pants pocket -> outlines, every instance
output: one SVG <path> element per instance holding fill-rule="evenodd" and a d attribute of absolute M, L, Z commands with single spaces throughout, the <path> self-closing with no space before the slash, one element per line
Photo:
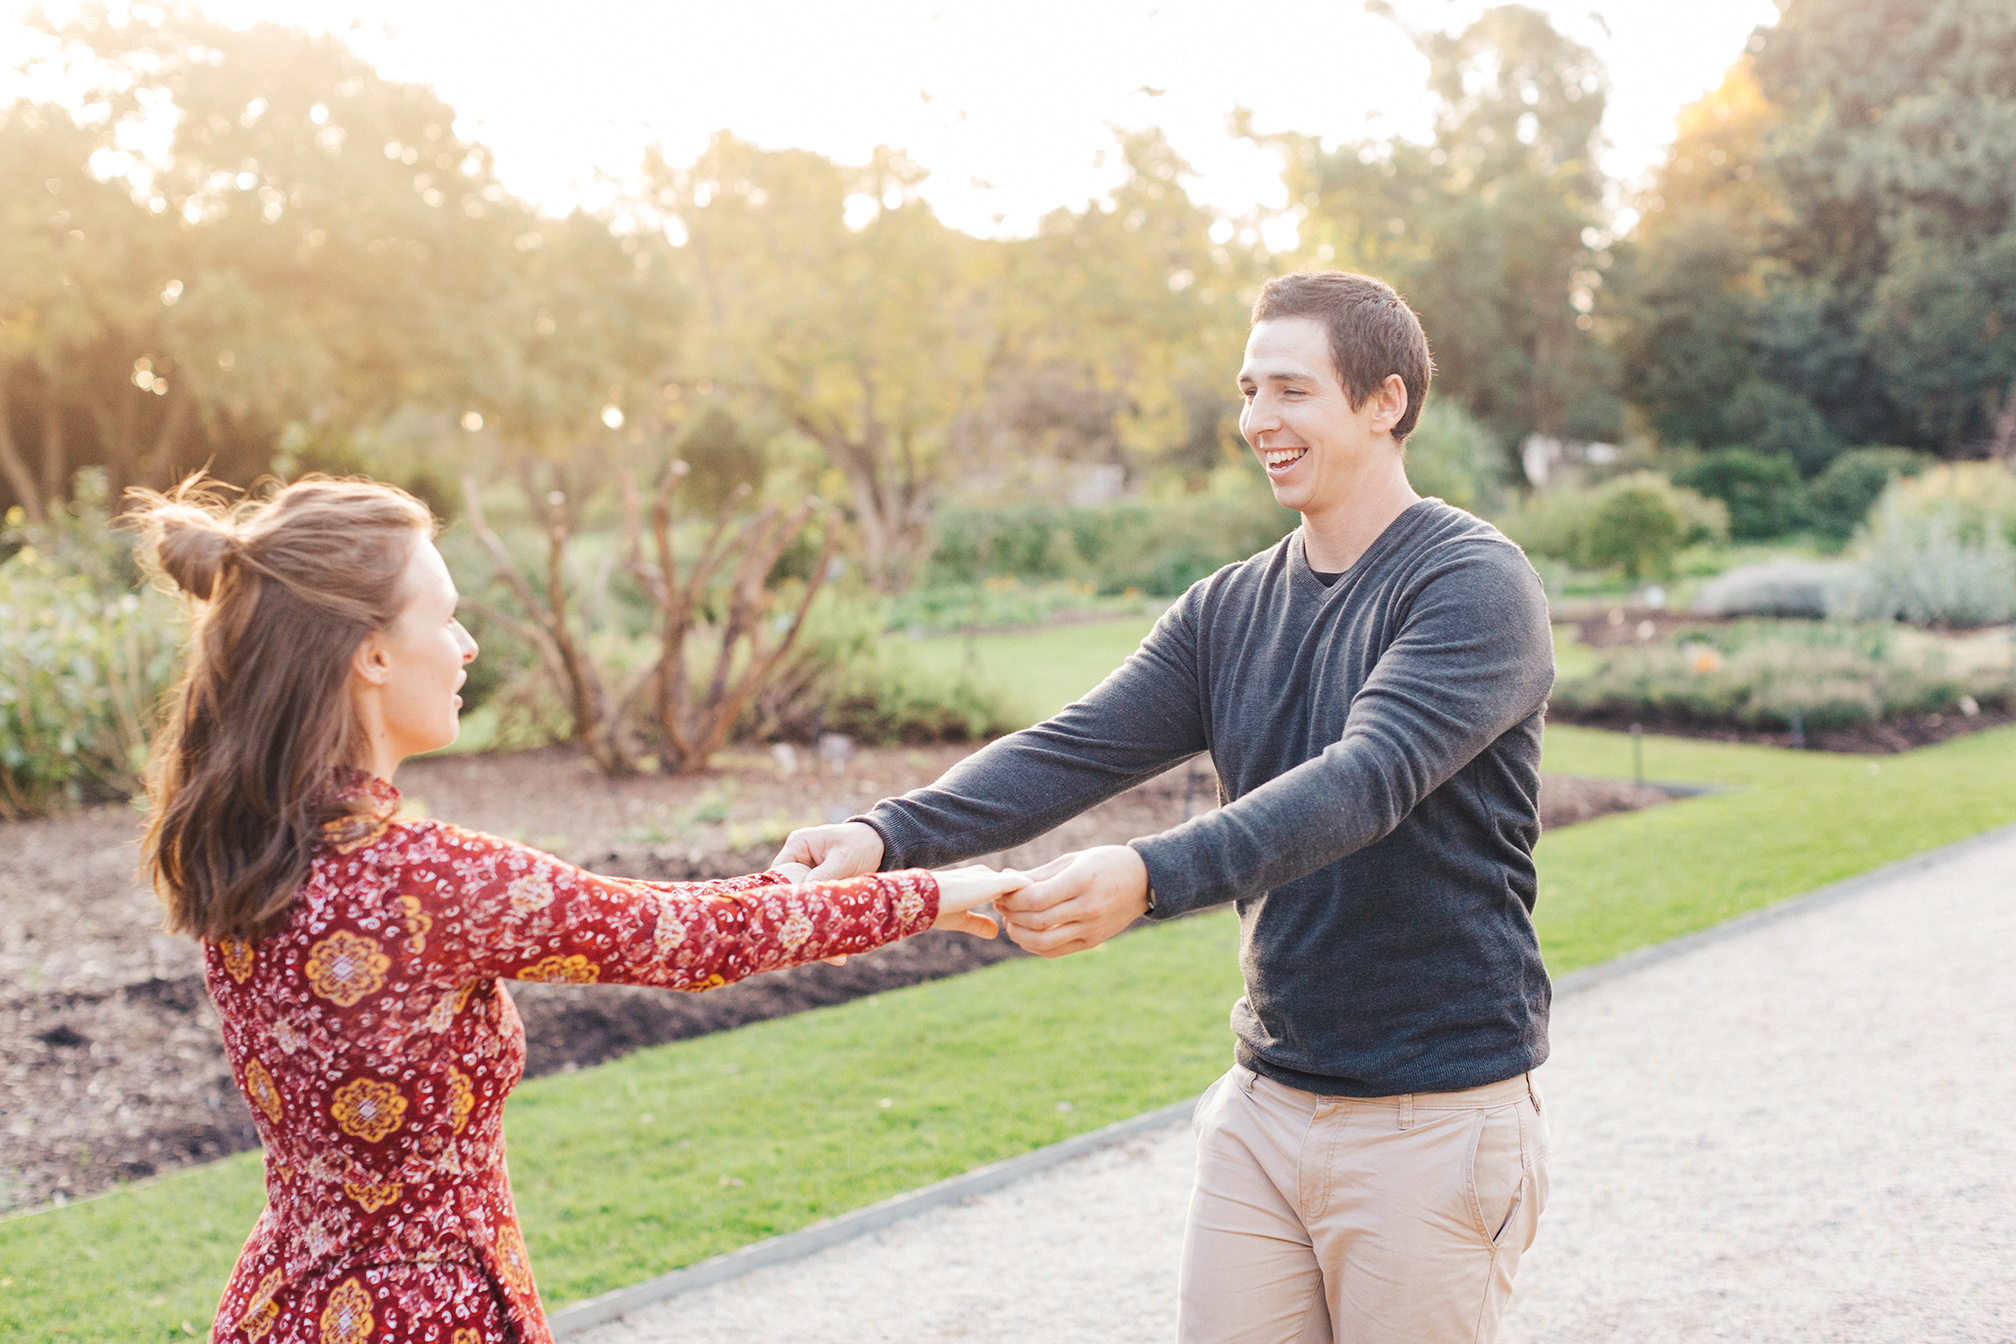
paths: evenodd
<path fill-rule="evenodd" d="M 1526 1194 L 1527 1162 L 1522 1103 L 1479 1113 L 1467 1182 L 1471 1197 L 1473 1226 L 1478 1236 L 1487 1244 L 1495 1245 L 1518 1221 L 1517 1216 Z"/>

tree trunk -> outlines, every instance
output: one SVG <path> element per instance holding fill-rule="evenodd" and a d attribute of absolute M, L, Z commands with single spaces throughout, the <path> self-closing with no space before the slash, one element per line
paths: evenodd
<path fill-rule="evenodd" d="M 52 402 L 44 415 L 41 472 L 42 491 L 51 508 L 66 494 L 69 481 L 67 462 L 66 439 L 60 405 Z"/>
<path fill-rule="evenodd" d="M 0 386 L 0 474 L 4 474 L 24 512 L 31 521 L 40 521 L 45 517 L 41 494 L 38 490 L 34 479 L 18 452 L 11 425 L 10 414 L 11 408 L 5 395 L 4 386 Z"/>

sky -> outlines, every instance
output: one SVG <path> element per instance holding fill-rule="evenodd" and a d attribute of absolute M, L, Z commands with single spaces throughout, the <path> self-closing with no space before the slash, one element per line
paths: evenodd
<path fill-rule="evenodd" d="M 726 128 L 767 148 L 804 147 L 844 162 L 863 162 L 878 144 L 902 149 L 931 174 L 920 190 L 944 221 L 978 235 L 1027 234 L 1047 211 L 1102 197 L 1120 178 L 1115 131 L 1159 124 L 1196 171 L 1192 196 L 1236 219 L 1284 206 L 1278 158 L 1227 130 L 1234 109 L 1250 108 L 1257 131 L 1302 130 L 1332 143 L 1393 134 L 1425 139 L 1432 114 L 1424 61 L 1396 22 L 1367 12 L 1360 0 L 1273 0 L 1264 6 L 1200 0 L 1014 0 L 880 0 L 871 4 L 787 0 L 542 0 L 198 0 L 205 13 L 234 27 L 265 19 L 317 30 L 341 30 L 386 75 L 433 85 L 458 111 L 457 132 L 491 146 L 505 186 L 553 211 L 598 202 L 654 142 L 677 164 L 694 160 L 714 131 Z M 1562 29 L 1599 52 L 1611 73 L 1605 168 L 1626 184 L 1659 162 L 1679 109 L 1719 82 L 1755 27 L 1776 20 L 1774 0 L 1531 0 Z M 1469 0 L 1394 0 L 1399 20 L 1416 29 L 1461 29 L 1484 7 Z M 25 6 L 10 0 L 0 28 L 0 68 L 30 48 L 13 17 Z M 1293 216 L 1276 216 L 1265 232 L 1276 247 L 1292 243 Z M 0 79 L 0 98 L 20 89 Z"/>

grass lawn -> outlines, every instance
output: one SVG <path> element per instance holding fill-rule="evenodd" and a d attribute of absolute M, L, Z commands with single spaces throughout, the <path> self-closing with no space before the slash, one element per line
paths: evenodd
<path fill-rule="evenodd" d="M 1117 619 L 1063 623 L 1036 632 L 933 636 L 906 642 L 905 652 L 922 670 L 953 675 L 967 670 L 976 681 L 1001 693 L 1005 706 L 1018 722 L 1036 723 L 1085 694 L 1132 653 L 1155 622 L 1151 616 L 1130 616 Z"/>
<path fill-rule="evenodd" d="M 1237 990 L 1234 922 L 1222 911 L 1131 935 L 1096 953 L 1055 963 L 1024 961 L 795 1017 L 642 1052 L 607 1066 L 526 1084 L 507 1110 L 513 1170 L 533 1256 L 549 1305 L 575 1300 L 1197 1092 L 1230 1058 L 1225 1012 Z M 1665 738 L 1646 738 L 1646 773 L 1655 780 L 1717 784 L 1729 791 L 1577 826 L 1542 842 L 1539 927 L 1550 966 L 1559 973 L 1704 926 L 1916 851 L 2016 820 L 2016 727 L 1889 758 L 1847 758 Z M 259 1210 L 258 1156 L 253 1153 L 66 1208 L 0 1221 L 0 1339 L 179 1339 L 201 1333 L 238 1245 Z M 1564 726 L 1548 732 L 1548 768 L 1581 774 L 1628 775 L 1629 741 L 1620 735 Z"/>

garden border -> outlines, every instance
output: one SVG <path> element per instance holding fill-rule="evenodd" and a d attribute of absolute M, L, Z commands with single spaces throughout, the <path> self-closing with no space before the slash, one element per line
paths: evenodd
<path fill-rule="evenodd" d="M 987 1193 L 1070 1160 L 1190 1118 L 1198 1099 L 1194 1097 L 902 1194 L 794 1232 L 783 1234 L 563 1308 L 547 1318 L 555 1338 L 564 1339 L 652 1304 L 733 1279 L 764 1267 L 800 1259 L 923 1213 Z M 1554 982 L 1555 997 L 1574 993 L 1790 917 L 1838 903 L 1884 883 L 2016 837 L 2016 823 L 1995 828 L 1882 865 L 1713 925 L 1568 973 Z"/>

